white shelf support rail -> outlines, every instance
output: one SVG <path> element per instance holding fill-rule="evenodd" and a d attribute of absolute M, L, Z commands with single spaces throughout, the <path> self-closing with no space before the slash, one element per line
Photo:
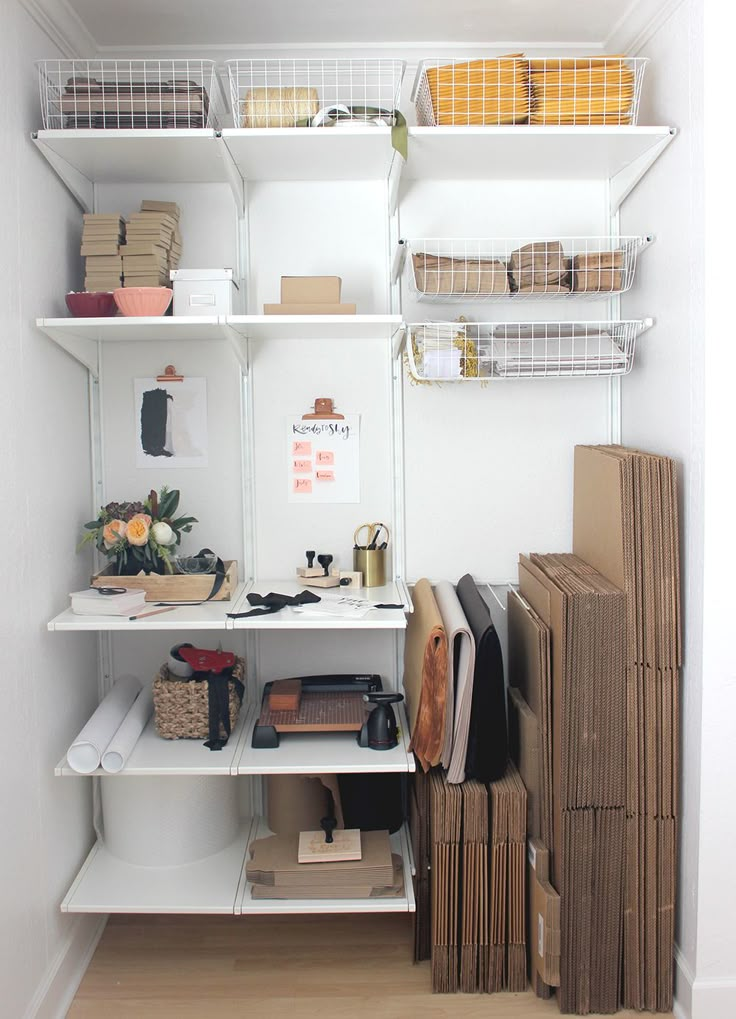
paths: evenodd
<path fill-rule="evenodd" d="M 247 210 L 246 185 L 241 174 L 223 137 L 220 130 L 216 134 L 216 142 L 227 180 L 231 190 L 236 207 L 238 218 L 246 217 Z"/>
<path fill-rule="evenodd" d="M 677 134 L 677 128 L 670 128 L 669 133 L 661 138 L 641 155 L 614 175 L 610 180 L 610 198 L 612 214 L 618 211 L 626 198 L 638 184 L 650 168 L 674 139 Z"/>
<path fill-rule="evenodd" d="M 84 213 L 91 213 L 94 209 L 94 201 L 95 195 L 94 184 L 83 174 L 38 137 L 38 132 L 33 132 L 31 138 L 39 151 L 49 163 L 71 194 Z"/>

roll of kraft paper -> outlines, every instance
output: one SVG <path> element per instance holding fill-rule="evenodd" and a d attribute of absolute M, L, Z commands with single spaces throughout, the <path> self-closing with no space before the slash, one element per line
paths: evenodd
<path fill-rule="evenodd" d="M 134 676 L 123 676 L 118 679 L 72 744 L 67 753 L 67 760 L 70 767 L 81 774 L 90 774 L 100 765 L 102 756 L 121 724 L 132 704 L 141 691 L 141 682 Z"/>
<path fill-rule="evenodd" d="M 101 762 L 102 768 L 107 772 L 116 773 L 122 770 L 148 721 L 153 711 L 153 702 L 152 689 L 150 685 L 139 693 L 107 748 L 102 755 Z"/>

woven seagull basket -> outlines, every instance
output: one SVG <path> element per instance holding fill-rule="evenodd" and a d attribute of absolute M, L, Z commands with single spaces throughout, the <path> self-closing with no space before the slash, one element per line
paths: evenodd
<path fill-rule="evenodd" d="M 186 679 L 170 674 L 167 665 L 163 664 L 152 682 L 156 729 L 160 737 L 167 739 L 207 739 L 209 734 L 209 689 L 210 681 L 205 673 L 196 673 L 190 678 Z M 245 679 L 245 661 L 238 656 L 228 682 L 228 700 L 231 733 L 237 722 L 243 698 Z M 219 735 L 226 740 L 227 734 L 221 721 Z"/>

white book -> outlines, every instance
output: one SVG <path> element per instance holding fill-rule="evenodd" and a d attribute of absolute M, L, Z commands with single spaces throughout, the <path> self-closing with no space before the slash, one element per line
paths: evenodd
<path fill-rule="evenodd" d="M 138 589 L 124 589 L 123 593 L 109 594 L 102 594 L 98 588 L 89 588 L 82 591 L 74 592 L 70 594 L 72 611 L 77 614 L 88 615 L 123 616 L 133 615 L 146 605 L 145 591 Z"/>

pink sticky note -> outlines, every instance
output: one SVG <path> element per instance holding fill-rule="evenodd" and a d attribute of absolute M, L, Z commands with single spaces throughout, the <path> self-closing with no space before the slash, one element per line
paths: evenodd
<path fill-rule="evenodd" d="M 312 461 L 308 459 L 294 459 L 292 462 L 292 468 L 294 473 L 300 474 L 311 473 L 312 469 Z"/>
<path fill-rule="evenodd" d="M 294 441 L 292 444 L 292 455 L 297 456 L 311 456 L 312 450 L 312 444 L 308 441 Z"/>
<path fill-rule="evenodd" d="M 307 479 L 293 478 L 293 492 L 300 494 L 310 494 L 312 491 L 312 483 L 311 479 Z"/>
<path fill-rule="evenodd" d="M 334 471 L 330 470 L 316 470 L 316 479 L 319 481 L 334 481 L 335 479 Z"/>
<path fill-rule="evenodd" d="M 316 463 L 319 465 L 334 465 L 334 453 L 330 451 L 318 451 L 316 454 Z"/>

